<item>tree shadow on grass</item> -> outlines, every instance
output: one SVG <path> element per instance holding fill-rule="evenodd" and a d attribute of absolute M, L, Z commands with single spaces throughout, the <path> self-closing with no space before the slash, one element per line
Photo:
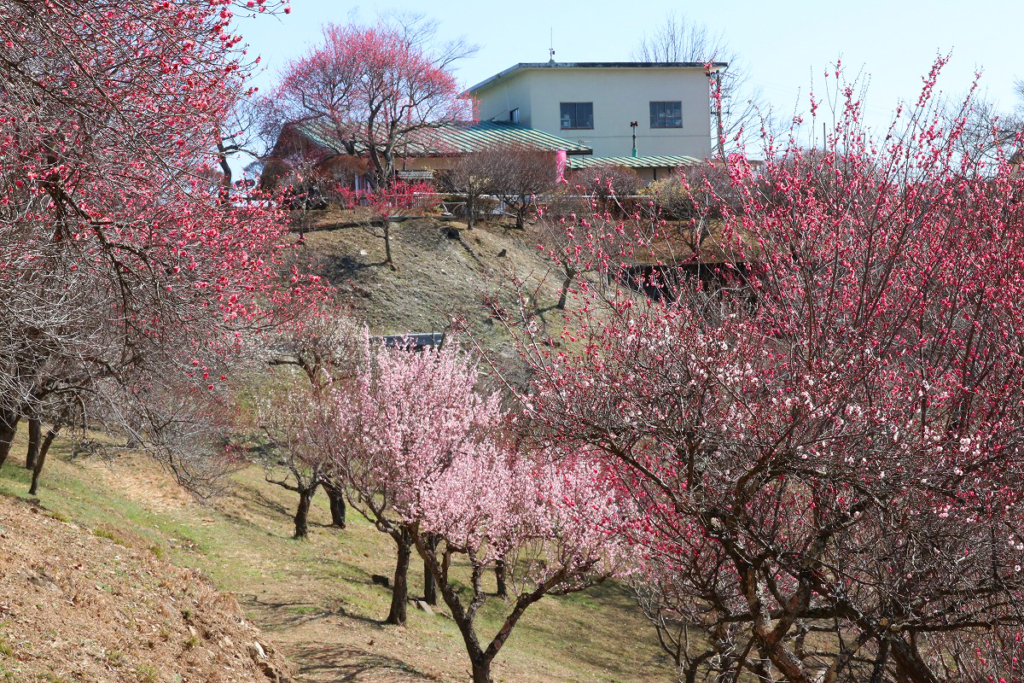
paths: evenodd
<path fill-rule="evenodd" d="M 382 628 L 386 625 L 383 620 L 375 619 L 350 611 L 340 604 L 328 605 L 303 600 L 288 601 L 267 600 L 254 595 L 240 595 L 246 606 L 260 612 L 261 627 L 269 630 L 292 628 L 304 624 L 336 618 L 343 618 L 357 621 L 372 627 Z"/>
<path fill-rule="evenodd" d="M 361 270 L 380 267 L 386 265 L 386 261 L 372 262 L 356 258 L 350 255 L 333 256 L 320 265 L 320 274 L 332 282 L 342 283 L 350 279 Z"/>
<path fill-rule="evenodd" d="M 241 523 L 250 526 L 263 526 L 244 516 L 243 512 L 253 510 L 276 517 L 280 516 L 289 521 L 294 518 L 294 510 L 290 510 L 279 501 L 267 496 L 261 488 L 249 486 L 245 484 L 238 484 L 231 487 L 227 497 L 233 499 L 238 505 L 237 509 L 222 508 L 221 512 L 228 518 L 235 522 Z"/>
<path fill-rule="evenodd" d="M 437 678 L 421 672 L 400 659 L 377 653 L 349 644 L 324 642 L 311 638 L 284 646 L 288 658 L 295 664 L 299 674 L 297 680 L 306 683 L 352 681 L 385 681 L 400 683 L 414 683 Z M 315 633 L 348 627 L 343 621 L 354 620 L 367 626 L 371 630 L 362 632 L 368 635 L 372 646 L 375 633 L 388 628 L 383 621 L 369 618 L 349 611 L 339 604 L 330 606 L 303 600 L 266 600 L 254 595 L 240 596 L 247 611 L 258 612 L 257 620 L 263 630 L 272 636 L 276 632 L 292 632 Z"/>
<path fill-rule="evenodd" d="M 364 680 L 378 681 L 383 680 L 396 683 L 411 683 L 438 679 L 418 671 L 401 660 L 396 658 L 374 653 L 352 646 L 309 643 L 291 649 L 291 658 L 297 663 L 299 674 L 305 679 L 312 681 L 358 682 Z"/>
<path fill-rule="evenodd" d="M 635 595 L 630 587 L 615 581 L 608 581 L 579 592 L 558 599 L 574 605 L 573 611 L 562 615 L 562 619 L 548 623 L 532 623 L 527 627 L 543 638 L 556 639 L 570 632 L 581 641 L 589 641 L 595 644 L 614 642 L 621 637 L 623 624 L 632 624 L 641 629 L 649 627 L 645 621 L 636 622 L 637 607 Z M 630 673 L 622 659 L 614 650 L 593 646 L 586 649 L 586 664 L 597 666 L 610 674 L 626 676 Z M 661 666 L 669 663 L 669 657 L 660 651 L 654 651 L 648 665 Z M 575 653 L 566 653 L 568 658 L 574 657 Z"/>

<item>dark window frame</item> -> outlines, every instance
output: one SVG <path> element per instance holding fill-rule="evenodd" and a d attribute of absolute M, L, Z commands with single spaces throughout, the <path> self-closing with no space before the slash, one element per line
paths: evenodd
<path fill-rule="evenodd" d="M 561 102 L 560 107 L 559 118 L 561 130 L 594 130 L 594 121 L 593 102 Z M 580 123 L 579 107 L 589 107 L 589 125 L 573 125 Z M 573 107 L 569 116 L 569 126 L 565 125 L 566 107 Z"/>
<path fill-rule="evenodd" d="M 682 110 L 681 101 L 650 101 L 650 129 L 679 129 L 683 128 Z M 675 112 L 671 110 L 675 108 L 678 112 L 678 118 L 671 115 Z"/>

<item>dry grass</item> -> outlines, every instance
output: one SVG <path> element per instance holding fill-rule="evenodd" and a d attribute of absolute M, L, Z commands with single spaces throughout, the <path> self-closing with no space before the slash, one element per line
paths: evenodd
<path fill-rule="evenodd" d="M 8 497 L 0 497 L 0 679 L 20 682 L 91 681 L 163 683 L 240 683 L 268 681 L 288 668 L 263 635 L 243 615 L 234 598 L 217 591 L 197 570 L 173 567 L 157 560 L 151 552 L 129 546 L 121 537 L 130 534 L 115 519 L 90 533 L 58 511 Z M 24 483 L 10 464 L 3 474 L 3 488 Z M 255 642 L 268 657 L 259 657 Z"/>

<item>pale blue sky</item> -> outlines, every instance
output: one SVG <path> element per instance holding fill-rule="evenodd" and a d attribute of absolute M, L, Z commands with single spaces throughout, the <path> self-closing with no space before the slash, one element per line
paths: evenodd
<path fill-rule="evenodd" d="M 439 20 L 442 37 L 464 34 L 482 47 L 476 56 L 460 64 L 456 73 L 463 85 L 472 85 L 518 62 L 548 61 L 549 30 L 554 29 L 554 45 L 558 61 L 625 61 L 645 31 L 651 31 L 669 11 L 679 11 L 717 31 L 746 59 L 751 78 L 778 112 L 788 117 L 797 105 L 804 110 L 812 78 L 820 85 L 822 72 L 840 56 L 852 75 L 862 70 L 871 77 L 866 110 L 870 124 L 883 126 L 898 99 L 914 100 L 936 54 L 952 51 L 952 60 L 939 84 L 946 93 L 959 94 L 967 90 L 976 69 L 984 69 L 980 89 L 1007 110 L 1018 104 L 1013 89 L 1015 78 L 1024 79 L 1024 50 L 1020 35 L 1024 22 L 1024 3 L 1007 0 L 944 1 L 904 0 L 866 0 L 838 3 L 793 0 L 686 3 L 661 0 L 622 2 L 563 0 L 486 0 L 380 0 L 374 3 L 339 0 L 293 0 L 292 15 L 242 22 L 241 31 L 253 52 L 261 55 L 266 69 L 257 79 L 262 90 L 271 85 L 280 67 L 318 39 L 322 22 L 346 23 L 353 16 L 369 22 L 383 8 L 421 12 Z"/>

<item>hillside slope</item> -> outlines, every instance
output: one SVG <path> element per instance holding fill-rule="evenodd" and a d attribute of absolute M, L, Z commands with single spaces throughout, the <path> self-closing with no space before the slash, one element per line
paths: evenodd
<path fill-rule="evenodd" d="M 215 678 L 191 667 L 247 653 L 247 642 L 258 639 L 268 653 L 277 651 L 293 663 L 293 683 L 468 681 L 468 662 L 458 630 L 442 605 L 429 614 L 411 607 L 407 628 L 382 625 L 391 596 L 388 590 L 371 582 L 372 574 L 391 575 L 394 558 L 393 542 L 351 512 L 347 530 L 332 529 L 324 496 L 315 498 L 308 541 L 295 541 L 291 537 L 294 494 L 265 482 L 263 470 L 252 466 L 234 473 L 225 494 L 208 505 L 198 504 L 148 458 L 123 451 L 110 460 L 72 455 L 68 441 L 55 442 L 34 514 L 26 502 L 5 501 L 3 495 L 27 499 L 28 473 L 17 463 L 24 448 L 24 434 L 19 434 L 12 457 L 0 472 L 0 523 L 7 538 L 0 538 L 0 634 L 14 649 L 13 656 L 0 655 L 0 666 L 19 673 L 12 681 L 133 681 L 169 683 L 192 681 L 265 681 L 260 676 Z M 675 679 L 675 671 L 625 586 L 609 583 L 575 595 L 543 600 L 528 611 L 495 663 L 495 680 L 511 683 L 594 682 L 620 683 Z M 92 607 L 71 613 L 81 614 L 80 630 L 59 639 L 73 645 L 91 637 L 96 641 L 85 650 L 91 667 L 74 676 L 69 655 L 50 648 L 52 622 L 17 622 L 3 611 L 11 604 L 6 581 L 19 581 L 23 591 L 36 590 L 27 570 L 50 577 L 59 589 L 87 591 Z M 26 592 L 14 612 L 19 619 L 31 614 L 41 597 L 54 625 L 64 616 L 66 597 L 45 584 L 35 593 Z M 236 636 L 227 628 L 236 615 L 230 598 L 218 598 L 200 576 L 235 595 L 247 619 L 266 635 Z M 494 633 L 507 606 L 495 598 L 481 610 L 481 630 Z M 409 576 L 413 598 L 421 592 L 422 567 L 415 563 Z M 161 622 L 149 612 L 167 605 L 171 597 L 178 610 Z M 187 569 L 164 572 L 156 555 Z M 224 615 L 201 617 L 196 601 Z M 150 623 L 169 633 L 166 640 L 149 635 Z M 185 647 L 192 637 L 190 624 L 198 633 L 194 651 Z M 118 668 L 100 654 L 114 651 Z M 56 678 L 29 677 L 52 669 Z M 219 646 L 222 630 L 233 645 Z M 97 554 L 79 557 L 80 546 Z M 18 547 L 17 570 L 9 561 Z M 92 536 L 75 525 L 93 529 Z"/>
<path fill-rule="evenodd" d="M 244 618 L 234 598 L 218 592 L 197 571 L 177 568 L 157 560 L 151 552 L 124 547 L 110 540 L 111 534 L 93 534 L 56 513 L 0 496 L 0 680 L 23 682 L 99 681 L 153 683 L 282 683 L 289 680 L 287 665 L 254 625 Z"/>
<path fill-rule="evenodd" d="M 312 262 L 337 287 L 357 317 L 367 322 L 373 334 L 394 334 L 445 330 L 453 318 L 461 321 L 481 344 L 498 349 L 506 339 L 500 325 L 495 321 L 489 302 L 514 303 L 514 282 L 522 283 L 523 290 L 543 316 L 557 302 L 562 278 L 537 247 L 541 238 L 536 228 L 529 224 L 524 231 L 510 229 L 506 222 L 481 223 L 469 231 L 462 222 L 431 215 L 394 224 L 391 240 L 395 271 L 384 263 L 384 245 L 381 228 L 357 225 L 352 211 L 330 210 L 314 213 L 313 232 L 305 233 L 304 248 L 297 250 L 300 261 Z"/>
<path fill-rule="evenodd" d="M 333 529 L 323 495 L 317 495 L 310 518 L 310 539 L 301 542 L 291 539 L 295 495 L 267 482 L 260 467 L 243 468 L 231 476 L 224 496 L 201 506 L 151 461 L 137 454 L 112 448 L 113 460 L 72 455 L 71 443 L 62 439 L 53 445 L 35 514 L 23 503 L 6 502 L 0 511 L 3 534 L 29 542 L 36 537 L 51 558 L 44 570 L 60 589 L 76 564 L 88 569 L 96 599 L 124 599 L 141 611 L 107 602 L 83 614 L 81 627 L 126 613 L 149 625 L 144 606 L 200 598 L 176 594 L 183 583 L 210 590 L 194 570 L 237 598 L 248 619 L 267 634 L 261 646 L 274 657 L 272 645 L 293 663 L 295 683 L 426 681 L 465 681 L 470 676 L 460 633 L 442 605 L 426 612 L 411 607 L 407 628 L 383 625 L 391 593 L 370 578 L 393 573 L 394 551 L 392 541 L 350 510 L 348 529 Z M 296 253 L 298 260 L 313 263 L 340 289 L 354 316 L 365 321 L 374 335 L 445 330 L 453 318 L 459 318 L 477 342 L 515 363 L 515 353 L 487 301 L 511 304 L 516 296 L 510 283 L 518 281 L 541 317 L 557 325 L 560 277 L 539 253 L 535 228 L 517 232 L 499 224 L 466 230 L 463 224 L 432 216 L 400 223 L 393 231 L 394 272 L 384 264 L 379 230 L 354 224 L 351 212 L 326 211 L 315 216 L 321 228 L 307 233 Z M 534 683 L 590 681 L 620 683 L 676 679 L 676 672 L 626 587 L 610 582 L 578 594 L 544 600 L 529 609 L 494 664 L 495 681 Z M 260 678 L 211 678 L 201 663 L 248 652 L 244 643 L 260 636 L 229 636 L 234 649 L 203 638 L 193 606 L 168 616 L 166 648 L 130 630 L 131 619 L 113 618 L 123 630 L 104 635 L 111 624 L 97 625 L 91 668 L 75 673 L 61 649 L 46 650 L 47 637 L 27 638 L 34 625 L 8 619 L 0 592 L 0 636 L 16 644 L 12 655 L 0 654 L 0 665 L 27 676 L 51 670 L 56 678 L 13 678 L 9 680 L 174 682 L 264 680 Z M 25 499 L 29 474 L 16 463 L 26 444 L 23 429 L 7 464 L 0 472 L 0 494 Z M 482 635 L 495 633 L 509 605 L 494 598 L 479 613 Z M 85 547 L 104 548 L 113 555 L 78 558 L 59 549 L 79 547 L 61 534 L 81 533 Z M 19 554 L 16 569 L 2 569 L 25 584 L 41 559 Z M 158 579 L 156 555 L 188 570 L 176 579 Z M 229 599 L 210 631 L 217 636 L 236 615 Z M 409 579 L 413 598 L 422 590 L 422 567 L 415 562 Z M 32 611 L 33 597 L 26 596 L 17 615 Z M 468 583 L 468 570 L 456 562 L 453 571 Z M 67 519 L 94 530 L 92 535 L 58 519 Z M 55 623 L 61 611 L 59 598 L 50 609 Z M 68 635 L 57 642 L 78 642 L 88 636 Z M 0 544 L 0 559 L 14 555 Z M 209 596 L 212 610 L 223 601 Z"/>

